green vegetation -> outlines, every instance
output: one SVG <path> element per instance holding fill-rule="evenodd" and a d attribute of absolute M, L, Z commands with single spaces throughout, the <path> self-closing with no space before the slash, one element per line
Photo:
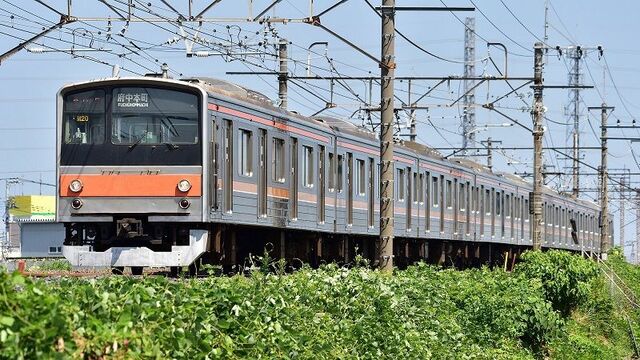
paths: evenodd
<path fill-rule="evenodd" d="M 564 359 L 587 358 L 598 359 L 630 357 L 632 351 L 625 320 L 617 314 L 615 303 L 594 263 L 555 250 L 542 254 L 528 254 L 512 273 L 486 269 L 461 271 L 443 270 L 421 264 L 391 275 L 361 267 L 350 269 L 327 266 L 317 270 L 304 269 L 288 275 L 257 272 L 248 277 L 237 276 L 173 281 L 160 277 L 143 278 L 109 277 L 98 279 L 64 279 L 53 281 L 36 280 L 0 271 L 0 358 L 213 358 L 390 359 L 533 359 L 547 356 Z"/>
<path fill-rule="evenodd" d="M 57 259 L 55 260 L 46 260 L 37 262 L 36 264 L 28 268 L 29 271 L 70 271 L 72 268 L 71 264 L 67 260 L 63 259 Z"/>

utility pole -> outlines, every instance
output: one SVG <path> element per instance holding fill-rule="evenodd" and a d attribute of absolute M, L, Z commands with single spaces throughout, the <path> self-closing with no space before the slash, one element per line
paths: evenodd
<path fill-rule="evenodd" d="M 572 138 L 573 144 L 573 186 L 572 193 L 573 197 L 578 198 L 579 194 L 580 178 L 579 180 L 580 154 L 579 148 L 580 146 L 579 122 L 580 124 L 580 94 L 581 76 L 580 67 L 582 55 L 582 50 L 580 46 L 568 47 L 568 52 L 567 56 L 571 59 L 573 64 L 569 73 L 568 85 L 573 88 L 569 88 L 569 100 L 571 108 L 570 114 L 570 118 L 573 122 Z"/>
<path fill-rule="evenodd" d="M 414 105 L 411 101 L 412 80 L 408 80 L 408 103 L 410 107 L 411 105 L 410 116 L 410 125 L 409 123 L 410 131 L 410 135 L 409 137 L 410 141 L 415 142 L 416 140 L 417 135 L 416 122 L 416 110 L 414 107 L 415 103 Z"/>
<path fill-rule="evenodd" d="M 544 131 L 542 123 L 544 118 L 543 99 L 543 43 L 536 42 L 534 48 L 534 81 L 533 85 L 534 97 L 534 102 L 532 111 L 533 121 L 533 144 L 534 148 L 533 171 L 533 189 L 532 198 L 529 203 L 532 205 L 533 225 L 533 250 L 537 251 L 541 250 L 542 240 L 542 194 L 543 181 L 542 166 L 543 159 L 542 155 L 543 147 L 543 139 Z"/>
<path fill-rule="evenodd" d="M 381 172 L 380 179 L 380 215 L 379 264 L 380 269 L 387 271 L 392 271 L 393 265 L 394 213 L 394 162 L 393 158 L 394 146 L 394 94 L 395 58 L 395 0 L 383 0 L 381 11 L 382 34 L 381 43 L 381 60 L 380 64 L 381 72 L 381 124 L 380 147 Z"/>
<path fill-rule="evenodd" d="M 491 137 L 489 137 L 484 141 L 480 141 L 482 142 L 480 143 L 485 145 L 487 150 L 487 167 L 491 172 L 492 170 L 492 155 L 493 145 L 496 143 L 500 144 L 503 142 L 499 141 L 493 141 Z"/>
<path fill-rule="evenodd" d="M 633 259 L 634 263 L 634 264 L 638 264 L 639 260 L 639 256 L 638 253 L 640 250 L 640 190 L 636 190 L 636 228 L 635 249 L 635 258 Z"/>
<path fill-rule="evenodd" d="M 607 157 L 608 148 L 607 141 L 607 107 L 604 102 L 601 107 L 601 165 L 600 169 L 601 177 L 601 191 L 600 189 L 601 198 L 601 256 L 603 260 L 607 260 L 607 253 L 610 249 L 609 238 L 608 202 L 608 180 Z"/>
<path fill-rule="evenodd" d="M 279 85 L 279 97 L 280 103 L 279 107 L 286 110 L 288 106 L 287 101 L 288 96 L 287 91 L 288 83 L 287 85 L 288 75 L 288 66 L 287 57 L 288 59 L 287 49 L 288 41 L 285 39 L 281 39 L 279 43 L 279 73 L 278 77 Z"/>
<path fill-rule="evenodd" d="M 463 112 L 462 124 L 463 132 L 463 155 L 468 156 L 468 147 L 475 147 L 475 106 L 474 108 L 475 98 L 474 81 L 466 78 L 475 77 L 475 18 L 471 17 L 465 18 L 464 53 L 464 75 L 465 79 L 463 85 L 464 85 Z"/>
<path fill-rule="evenodd" d="M 620 178 L 619 190 L 620 212 L 619 220 L 620 222 L 620 243 L 624 253 L 625 243 L 625 213 L 625 178 L 624 176 Z"/>

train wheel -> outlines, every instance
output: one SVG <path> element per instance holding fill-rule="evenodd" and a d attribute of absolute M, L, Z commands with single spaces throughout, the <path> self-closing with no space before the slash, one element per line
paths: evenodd
<path fill-rule="evenodd" d="M 189 266 L 189 276 L 192 277 L 196 277 L 198 276 L 199 268 L 199 260 Z"/>
<path fill-rule="evenodd" d="M 143 267 L 137 266 L 132 266 L 131 269 L 132 275 L 142 275 L 143 273 Z"/>
<path fill-rule="evenodd" d="M 115 275 L 122 275 L 124 272 L 124 267 L 112 267 L 111 270 L 112 274 Z"/>

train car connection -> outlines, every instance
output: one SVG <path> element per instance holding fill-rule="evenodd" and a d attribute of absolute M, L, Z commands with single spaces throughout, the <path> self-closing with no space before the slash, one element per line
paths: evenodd
<path fill-rule="evenodd" d="M 131 267 L 138 274 L 143 267 L 181 267 L 204 261 L 226 265 L 240 264 L 251 254 L 260 253 L 268 245 L 281 257 L 315 263 L 322 261 L 349 261 L 357 251 L 373 260 L 379 229 L 379 145 L 375 133 L 339 119 L 324 117 L 309 118 L 274 107 L 264 95 L 224 81 L 206 78 L 172 79 L 152 77 L 110 78 L 68 85 L 59 90 L 57 102 L 57 221 L 65 224 L 64 256 L 75 266 Z M 457 255 L 481 261 L 497 249 L 522 249 L 531 246 L 529 207 L 531 184 L 513 175 L 497 173 L 467 159 L 448 159 L 424 145 L 404 141 L 395 150 L 395 255 L 398 265 L 420 260 L 444 261 Z M 599 253 L 599 207 L 592 202 L 571 198 L 546 188 L 544 195 L 544 247 Z"/>

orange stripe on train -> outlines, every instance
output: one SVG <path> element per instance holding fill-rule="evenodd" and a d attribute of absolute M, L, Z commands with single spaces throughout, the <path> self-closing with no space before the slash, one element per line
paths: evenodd
<path fill-rule="evenodd" d="M 171 197 L 202 196 L 201 183 L 201 175 L 193 174 L 155 174 L 151 175 L 129 174 L 113 174 L 109 175 L 95 174 L 65 174 L 60 176 L 60 188 L 59 192 L 61 197 Z M 180 192 L 177 188 L 177 183 L 183 179 L 188 180 L 192 186 L 188 193 Z M 83 187 L 81 191 L 77 193 L 72 192 L 69 188 L 69 184 L 75 179 L 79 179 L 82 183 Z"/>

